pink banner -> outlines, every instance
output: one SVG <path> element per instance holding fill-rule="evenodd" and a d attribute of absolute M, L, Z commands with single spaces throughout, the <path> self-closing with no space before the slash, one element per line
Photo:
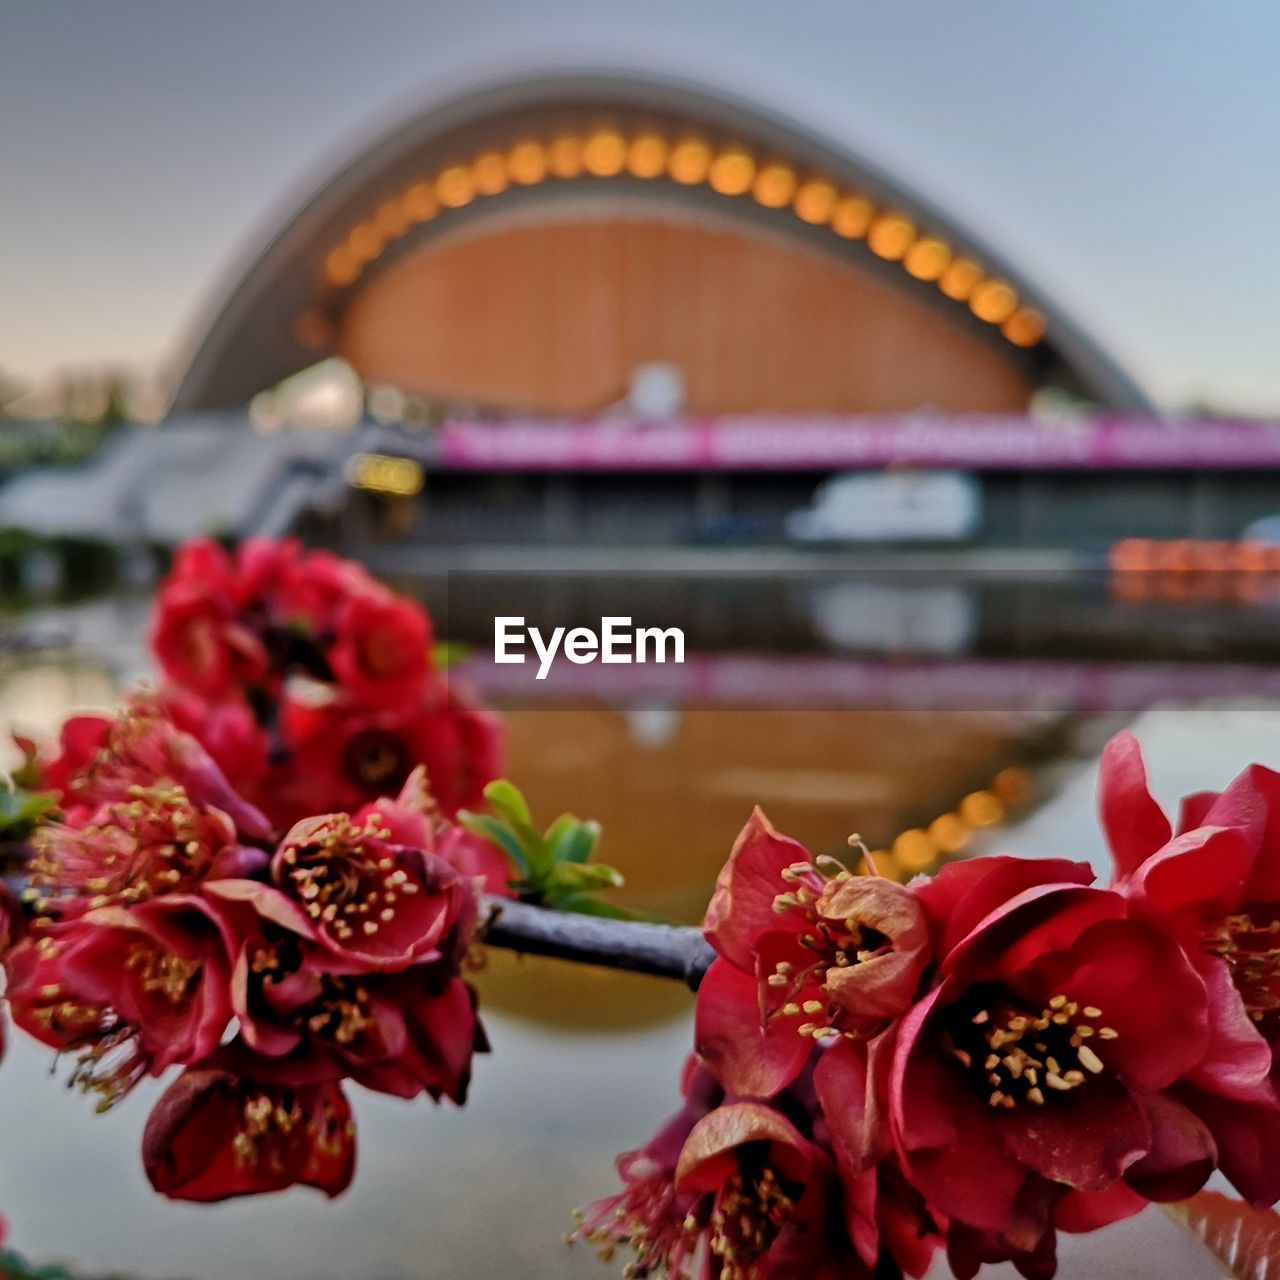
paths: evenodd
<path fill-rule="evenodd" d="M 651 424 L 624 419 L 583 422 L 525 420 L 496 424 L 451 420 L 440 431 L 438 462 L 445 467 L 466 470 L 833 470 L 906 466 L 987 470 L 1056 469 L 1280 469 L 1280 423 L 1224 420 L 1168 423 L 1159 420 L 1112 417 L 1053 423 L 1015 416 L 976 415 L 920 416 L 738 417 Z"/>

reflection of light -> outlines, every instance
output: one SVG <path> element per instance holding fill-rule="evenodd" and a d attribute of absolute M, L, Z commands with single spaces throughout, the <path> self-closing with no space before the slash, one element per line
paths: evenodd
<path fill-rule="evenodd" d="M 993 324 L 1001 323 L 1010 317 L 1017 305 L 1017 294 L 1010 285 L 1001 281 L 985 281 L 974 289 L 969 300 L 970 309 L 980 319 Z"/>
<path fill-rule="evenodd" d="M 801 185 L 794 196 L 794 211 L 801 220 L 814 225 L 824 224 L 829 221 L 833 213 L 838 197 L 837 191 L 830 183 L 819 180 L 810 180 Z"/>
<path fill-rule="evenodd" d="M 788 204 L 791 200 L 796 188 L 796 176 L 793 170 L 783 164 L 770 164 L 760 170 L 753 187 L 753 195 L 758 203 L 768 208 L 780 208 Z"/>
<path fill-rule="evenodd" d="M 928 828 L 928 834 L 943 853 L 954 853 L 964 848 L 972 839 L 972 829 L 955 813 L 946 813 L 935 819 Z"/>
<path fill-rule="evenodd" d="M 951 250 L 943 241 L 935 237 L 924 237 L 911 246 L 905 257 L 904 266 L 908 273 L 918 279 L 929 281 L 936 280 L 943 272 L 951 259 Z"/>
<path fill-rule="evenodd" d="M 481 195 L 495 195 L 505 190 L 508 184 L 508 174 L 504 157 L 496 152 L 486 152 L 477 157 L 472 163 L 472 175 L 476 192 Z"/>
<path fill-rule="evenodd" d="M 741 148 L 730 148 L 717 156 L 711 165 L 708 176 L 711 187 L 719 194 L 730 196 L 742 195 L 750 190 L 756 173 L 756 163 L 752 156 Z"/>
<path fill-rule="evenodd" d="M 582 172 L 582 141 L 578 137 L 567 135 L 556 138 L 550 146 L 548 160 L 551 173 L 558 178 L 568 179 L 576 177 Z"/>
<path fill-rule="evenodd" d="M 1016 346 L 1027 347 L 1034 345 L 1045 335 L 1045 318 L 1036 310 L 1029 308 L 1022 308 L 1011 314 L 1002 326 L 1002 332 L 1006 339 Z"/>
<path fill-rule="evenodd" d="M 697 139 L 686 139 L 676 144 L 671 153 L 668 164 L 668 172 L 676 182 L 686 185 L 693 185 L 704 181 L 708 172 L 710 161 L 710 150 L 706 143 Z"/>
<path fill-rule="evenodd" d="M 667 158 L 667 143 L 661 135 L 654 133 L 642 133 L 633 140 L 627 152 L 626 165 L 629 172 L 637 178 L 648 179 L 659 177 L 665 170 Z"/>
<path fill-rule="evenodd" d="M 838 202 L 832 216 L 831 225 L 836 234 L 848 239 L 858 239 L 865 235 L 871 224 L 875 211 L 873 204 L 862 196 L 847 196 Z"/>
<path fill-rule="evenodd" d="M 894 842 L 892 852 L 898 863 L 907 871 L 915 871 L 923 869 L 935 861 L 939 853 L 938 847 L 927 832 L 918 828 L 913 828 L 901 833 Z"/>
<path fill-rule="evenodd" d="M 873 223 L 868 233 L 867 243 L 872 252 L 887 260 L 899 260 L 905 255 L 915 236 L 915 226 L 909 219 L 897 214 L 884 214 Z"/>
<path fill-rule="evenodd" d="M 626 712 L 626 719 L 632 741 L 639 746 L 651 749 L 667 747 L 675 738 L 681 724 L 681 713 L 677 707 L 662 705 L 652 705 L 632 708 Z"/>
<path fill-rule="evenodd" d="M 626 162 L 626 143 L 620 134 L 612 130 L 600 130 L 590 136 L 587 140 L 582 153 L 583 165 L 592 176 L 611 177 L 620 174 Z"/>
<path fill-rule="evenodd" d="M 979 265 L 971 259 L 958 258 L 953 260 L 943 273 L 939 281 L 939 288 L 943 294 L 955 301 L 965 301 L 982 278 L 982 271 Z"/>
<path fill-rule="evenodd" d="M 978 791 L 967 795 L 961 803 L 958 811 L 961 817 L 973 826 L 980 827 L 992 826 L 1000 822 L 1004 815 L 1004 806 L 1000 799 L 990 791 Z"/>
<path fill-rule="evenodd" d="M 547 156 L 542 145 L 533 141 L 524 141 L 513 146 L 509 152 L 507 162 L 511 179 L 519 185 L 533 185 L 544 180 L 547 172 Z"/>
<path fill-rule="evenodd" d="M 374 493 L 407 497 L 415 495 L 423 489 L 424 473 L 420 464 L 408 458 L 372 453 L 362 453 L 351 456 L 344 469 L 344 475 L 350 485 Z"/>
<path fill-rule="evenodd" d="M 441 204 L 449 208 L 457 208 L 467 204 L 474 198 L 474 181 L 469 169 L 462 165 L 455 165 L 444 170 L 436 180 L 436 192 Z"/>
<path fill-rule="evenodd" d="M 435 216 L 440 206 L 432 184 L 424 181 L 416 183 L 407 190 L 403 198 L 403 206 L 406 216 L 414 223 L 422 223 L 428 221 Z"/>

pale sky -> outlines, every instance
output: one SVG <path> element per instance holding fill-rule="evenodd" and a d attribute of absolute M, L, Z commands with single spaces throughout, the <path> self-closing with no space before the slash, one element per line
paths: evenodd
<path fill-rule="evenodd" d="M 174 365 L 227 278 L 307 189 L 363 141 L 430 100 L 510 72 L 603 66 L 672 73 L 754 99 L 857 150 L 975 230 L 1023 275 L 1053 297 L 1166 406 L 1204 399 L 1255 412 L 1280 412 L 1280 255 L 1276 219 L 1280 196 L 1280 6 L 1272 0 L 1077 0 L 1056 4 L 990 0 L 478 0 L 0 0 L 0 371 L 37 380 L 62 367 L 120 363 L 145 372 Z"/>

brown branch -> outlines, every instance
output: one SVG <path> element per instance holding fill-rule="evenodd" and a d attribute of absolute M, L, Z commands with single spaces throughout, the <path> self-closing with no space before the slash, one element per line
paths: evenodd
<path fill-rule="evenodd" d="M 695 991 L 716 955 L 697 928 L 616 920 L 555 910 L 496 897 L 485 897 L 484 908 L 488 918 L 482 934 L 486 944 L 530 955 L 544 956 L 685 981 Z"/>

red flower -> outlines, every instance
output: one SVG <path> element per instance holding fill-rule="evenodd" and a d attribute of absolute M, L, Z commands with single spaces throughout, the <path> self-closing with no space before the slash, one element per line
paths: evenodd
<path fill-rule="evenodd" d="M 143 1073 L 160 1074 L 171 1065 L 200 1061 L 216 1049 L 231 1018 L 230 981 L 230 940 L 219 914 L 202 898 L 177 894 L 128 907 L 108 907 L 93 911 L 18 949 L 10 959 L 8 995 L 17 1023 L 43 1043 L 79 1054 L 75 1081 L 102 1094 L 106 1106 L 127 1092 Z"/>
<path fill-rule="evenodd" d="M 1206 985 L 1175 943 L 1153 926 L 1129 918 L 1122 895 L 1087 887 L 1089 869 L 1067 863 L 979 859 L 945 868 L 916 891 L 939 939 L 937 983 L 888 1038 L 890 1127 L 906 1174 L 930 1204 L 961 1225 L 996 1238 L 1009 1253 L 1036 1255 L 1060 1215 L 1102 1212 L 1118 1198 L 1130 1204 L 1127 1187 L 1153 1199 L 1182 1198 L 1196 1190 L 1214 1166 L 1216 1147 L 1205 1125 L 1176 1097 L 1176 1087 L 1215 1053 Z"/>
<path fill-rule="evenodd" d="M 54 822 L 37 829 L 32 838 L 31 884 L 43 894 L 38 907 L 43 913 L 65 918 L 107 905 L 135 903 L 166 894 L 191 890 L 209 876 L 237 875 L 266 860 L 259 850 L 242 847 L 231 819 L 221 809 L 196 807 L 181 786 L 163 781 L 146 786 L 133 785 L 131 799 L 102 805 L 75 825 Z"/>
<path fill-rule="evenodd" d="M 447 821 L 428 788 L 425 768 L 420 766 L 414 770 L 395 799 L 382 798 L 356 812 L 353 821 L 359 826 L 374 817 L 391 842 L 435 852 L 464 876 L 479 881 L 481 891 L 497 896 L 512 896 L 508 885 L 512 872 L 506 856 L 489 841 Z"/>
<path fill-rule="evenodd" d="M 39 766 L 39 789 L 57 792 L 64 805 L 68 802 L 69 789 L 73 778 L 87 770 L 105 744 L 113 724 L 112 717 L 87 714 L 68 718 L 63 724 L 60 733 L 58 754 L 51 759 L 41 762 Z"/>
<path fill-rule="evenodd" d="M 160 589 L 151 639 L 152 650 L 167 675 L 178 684 L 211 699 L 223 699 L 243 685 L 261 682 L 267 675 L 270 660 L 260 637 L 242 615 L 247 596 L 231 558 L 214 542 L 202 539 L 185 544 L 176 555 L 173 570 Z"/>
<path fill-rule="evenodd" d="M 270 771 L 270 741 L 268 733 L 260 726 L 246 703 L 230 700 L 211 702 L 175 685 L 167 685 L 158 693 L 157 700 L 179 729 L 195 738 L 208 753 L 238 795 L 261 808 L 263 787 Z"/>
<path fill-rule="evenodd" d="M 1111 740 L 1103 756 L 1100 792 L 1101 815 L 1116 865 L 1116 880 L 1137 915 L 1157 923 L 1181 944 L 1209 991 L 1214 1054 L 1188 1079 L 1182 1097 L 1204 1119 L 1215 1137 L 1222 1170 L 1247 1198 L 1266 1205 L 1280 1199 L 1280 1167 L 1273 1155 L 1280 1143 L 1277 1053 L 1280 1042 L 1280 775 L 1254 764 L 1221 793 L 1187 797 L 1177 836 L 1149 793 L 1138 742 L 1127 732 Z"/>
<path fill-rule="evenodd" d="M 158 1100 L 149 1118 L 143 1136 L 143 1163 L 153 1188 L 172 1199 L 206 1202 L 279 1190 L 299 1183 L 317 1188 L 332 1198 L 345 1190 L 352 1178 L 355 1160 L 355 1131 L 350 1105 L 337 1084 L 329 1083 L 296 1087 L 250 1081 L 220 1071 L 201 1069 L 186 1071 Z"/>
<path fill-rule="evenodd" d="M 398 707 L 420 700 L 430 671 L 432 636 L 429 618 L 418 605 L 380 590 L 358 593 L 345 601 L 336 619 L 336 640 L 326 655 L 337 681 L 352 700 L 373 706 Z"/>
<path fill-rule="evenodd" d="M 705 934 L 720 955 L 706 976 L 698 994 L 696 1039 L 698 1051 L 730 1090 L 745 1096 L 771 1096 L 799 1074 L 817 1040 L 872 1034 L 909 1008 L 928 958 L 928 933 L 922 908 L 908 890 L 884 879 L 855 876 L 829 859 L 817 865 L 802 845 L 776 832 L 758 808 L 740 835 L 720 876 L 705 921 Z"/>
<path fill-rule="evenodd" d="M 102 806 L 128 803 L 139 789 L 179 789 L 195 809 L 224 813 L 242 838 L 250 841 L 266 839 L 272 831 L 265 816 L 236 793 L 206 749 L 191 735 L 181 731 L 156 700 L 137 696 L 115 718 L 100 722 L 97 717 L 77 718 L 70 736 L 64 731 L 62 755 L 48 768 L 59 780 L 62 808 L 71 822 L 85 820 Z"/>
<path fill-rule="evenodd" d="M 437 958 L 447 938 L 460 935 L 464 951 L 477 916 L 474 890 L 448 863 L 427 851 L 387 840 L 375 818 L 360 826 L 346 814 L 330 814 L 301 821 L 284 838 L 271 861 L 271 877 L 276 886 L 305 912 L 319 939 L 340 959 L 371 969 L 399 969 L 427 958 Z"/>
<path fill-rule="evenodd" d="M 495 717 L 469 706 L 441 684 L 433 684 L 426 701 L 394 709 L 365 709 L 335 699 L 317 706 L 287 698 L 282 707 L 281 732 L 290 757 L 269 780 L 263 802 L 282 825 L 312 813 L 340 809 L 350 812 L 401 789 L 418 765 L 425 766 L 429 789 L 446 817 L 482 800 L 484 786 L 499 774 L 501 765 L 501 731 Z"/>

